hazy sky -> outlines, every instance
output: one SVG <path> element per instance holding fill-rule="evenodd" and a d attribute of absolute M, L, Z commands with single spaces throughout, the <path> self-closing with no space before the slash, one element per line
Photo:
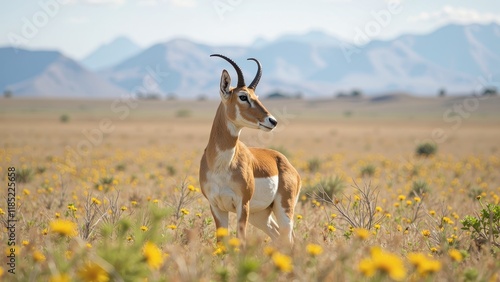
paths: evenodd
<path fill-rule="evenodd" d="M 251 43 L 258 38 L 273 39 L 284 33 L 302 33 L 312 30 L 320 30 L 346 41 L 351 41 L 362 32 L 371 39 L 391 38 L 403 33 L 423 33 L 448 23 L 479 23 L 500 22 L 500 0 L 435 0 L 431 1 L 413 0 L 287 0 L 125 0 L 62 0 L 6 1 L 0 3 L 0 46 L 15 45 L 32 49 L 57 49 L 72 57 L 80 59 L 99 46 L 119 36 L 126 36 L 144 47 L 178 37 L 188 38 L 202 43 L 239 45 Z"/>

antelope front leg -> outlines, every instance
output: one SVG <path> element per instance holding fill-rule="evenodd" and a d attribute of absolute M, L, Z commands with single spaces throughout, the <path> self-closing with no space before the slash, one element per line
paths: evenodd
<path fill-rule="evenodd" d="M 211 208 L 211 212 L 214 218 L 216 226 L 216 230 L 220 228 L 224 228 L 228 229 L 228 225 L 229 219 L 228 212 L 223 211 L 217 207 L 212 205 L 209 207 Z M 217 238 L 217 242 L 220 242 L 220 238 L 218 236 Z"/>
<path fill-rule="evenodd" d="M 238 210 L 237 212 L 238 222 L 237 237 L 239 238 L 243 245 L 244 247 L 246 236 L 246 228 L 248 223 L 250 208 L 250 199 L 245 199 L 245 197 L 242 201 L 241 206 Z"/>

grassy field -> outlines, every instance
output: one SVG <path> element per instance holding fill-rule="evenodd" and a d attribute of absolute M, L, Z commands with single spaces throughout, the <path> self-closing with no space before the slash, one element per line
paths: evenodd
<path fill-rule="evenodd" d="M 289 100 L 262 101 L 280 123 L 272 134 L 247 129 L 242 132 L 242 140 L 249 145 L 276 149 L 284 153 L 301 174 L 303 191 L 296 209 L 295 244 L 292 249 L 276 246 L 259 230 L 250 227 L 245 250 L 235 238 L 235 216 L 231 217 L 230 231 L 216 230 L 207 202 L 200 193 L 198 178 L 199 161 L 207 142 L 218 101 L 105 101 L 0 99 L 0 187 L 3 187 L 0 217 L 6 227 L 9 219 L 9 202 L 15 202 L 15 229 L 4 228 L 0 236 L 5 251 L 0 268 L 2 281 L 363 281 L 500 281 L 500 97 L 482 99 L 467 97 L 422 98 L 394 95 L 378 99 L 342 99 L 315 101 Z M 428 147 L 429 156 L 416 154 L 417 147 L 426 141 L 438 146 L 436 152 Z M 15 168 L 15 201 L 8 193 L 10 167 Z M 223 239 L 222 245 L 216 245 L 216 233 Z"/>

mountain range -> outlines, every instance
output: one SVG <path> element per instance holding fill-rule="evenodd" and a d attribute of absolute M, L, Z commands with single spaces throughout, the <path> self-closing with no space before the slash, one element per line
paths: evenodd
<path fill-rule="evenodd" d="M 129 39 L 125 37 L 121 36 L 113 40 L 112 42 L 102 45 L 82 59 L 81 62 L 85 67 L 91 70 L 95 71 L 111 67 L 132 56 L 140 52 L 141 48 L 135 43 Z"/>
<path fill-rule="evenodd" d="M 11 92 L 13 96 L 35 97 L 100 98 L 108 98 L 117 97 L 127 92 L 122 88 L 109 82 L 103 77 L 84 68 L 77 62 L 65 56 L 57 51 L 32 51 L 8 47 L 0 48 L 0 84 L 0 89 Z"/>
<path fill-rule="evenodd" d="M 142 49 L 126 38 L 120 38 L 97 49 L 79 63 L 55 51 L 31 51 L 0 47 L 0 61 L 5 62 L 1 67 L 0 89 L 10 89 L 14 95 L 47 96 L 112 97 L 125 92 L 148 92 L 143 94 L 161 94 L 174 93 L 181 98 L 194 98 L 200 96 L 217 97 L 219 80 L 222 69 L 227 69 L 235 81 L 235 72 L 229 64 L 219 58 L 208 57 L 213 53 L 224 54 L 238 63 L 244 72 L 247 83 L 253 79 L 257 68 L 254 62 L 246 60 L 250 57 L 258 58 L 263 67 L 263 76 L 257 90 L 264 95 L 276 91 L 292 93 L 301 93 L 308 98 L 331 96 L 337 93 L 357 89 L 368 94 L 394 92 L 405 92 L 420 95 L 435 95 L 441 88 L 450 93 L 470 93 L 490 79 L 493 84 L 500 79 L 500 26 L 494 23 L 486 25 L 447 25 L 428 34 L 416 35 L 403 35 L 387 41 L 374 40 L 362 46 L 350 45 L 318 30 L 303 34 L 284 35 L 272 41 L 260 39 L 248 46 L 215 46 L 193 42 L 187 39 L 175 39 Z"/>

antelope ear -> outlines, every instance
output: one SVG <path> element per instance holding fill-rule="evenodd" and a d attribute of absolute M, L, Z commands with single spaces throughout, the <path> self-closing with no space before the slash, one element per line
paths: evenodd
<path fill-rule="evenodd" d="M 224 69 L 222 72 L 220 84 L 220 95 L 222 100 L 225 101 L 228 99 L 229 99 L 231 93 L 230 90 L 231 79 L 229 73 Z"/>

